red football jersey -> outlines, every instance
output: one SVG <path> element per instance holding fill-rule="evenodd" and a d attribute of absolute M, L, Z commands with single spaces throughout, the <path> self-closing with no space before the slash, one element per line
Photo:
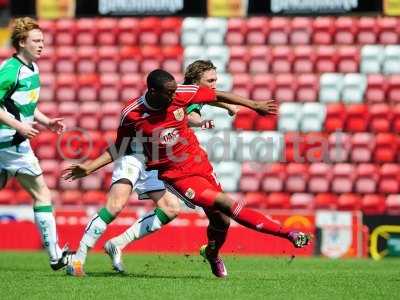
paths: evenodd
<path fill-rule="evenodd" d="M 197 139 L 191 128 L 189 128 L 185 108 L 192 103 L 205 103 L 214 102 L 216 99 L 215 91 L 211 89 L 194 85 L 178 85 L 175 96 L 167 110 L 154 110 L 148 106 L 144 96 L 129 102 L 122 111 L 120 126 L 118 130 L 116 144 L 118 148 L 124 138 L 135 137 L 135 141 L 143 144 L 144 153 L 147 159 L 147 165 L 149 169 L 165 169 L 172 165 L 179 165 L 194 157 L 204 157 L 204 152 L 200 147 Z"/>

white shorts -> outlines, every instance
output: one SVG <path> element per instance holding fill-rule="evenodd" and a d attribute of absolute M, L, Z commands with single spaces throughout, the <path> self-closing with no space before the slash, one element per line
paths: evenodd
<path fill-rule="evenodd" d="M 39 164 L 39 162 L 32 149 L 28 140 L 26 140 L 19 145 L 6 148 L 0 149 L 0 173 L 6 171 L 9 176 L 15 176 L 18 174 L 25 174 L 34 176 L 38 176 L 42 174 L 42 170 Z"/>
<path fill-rule="evenodd" d="M 112 185 L 116 182 L 121 179 L 125 179 L 129 180 L 139 196 L 140 199 L 144 199 L 148 198 L 147 193 L 152 191 L 156 191 L 165 190 L 164 182 L 158 179 L 158 170 L 145 171 L 145 166 L 142 162 L 133 155 L 125 155 L 114 161 L 114 165 L 112 177 Z"/>

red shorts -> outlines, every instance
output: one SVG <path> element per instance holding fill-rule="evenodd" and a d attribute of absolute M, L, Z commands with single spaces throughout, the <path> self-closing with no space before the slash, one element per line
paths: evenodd
<path fill-rule="evenodd" d="M 211 209 L 218 194 L 222 192 L 221 186 L 217 181 L 211 165 L 208 160 L 201 163 L 192 162 L 186 163 L 182 166 L 176 166 L 173 168 L 166 170 L 159 170 L 159 178 L 164 181 L 171 188 L 173 192 L 177 192 L 187 200 L 195 205 Z"/>

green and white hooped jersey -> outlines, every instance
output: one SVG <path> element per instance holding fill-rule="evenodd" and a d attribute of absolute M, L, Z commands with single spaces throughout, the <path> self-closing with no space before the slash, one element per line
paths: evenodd
<path fill-rule="evenodd" d="M 40 91 L 40 83 L 38 66 L 34 63 L 29 66 L 27 65 L 14 55 L 14 56 L 3 62 L 0 66 L 0 107 L 9 113 L 13 117 L 23 122 L 33 121 L 35 109 L 36 109 Z M 20 144 L 19 143 L 25 139 L 17 133 L 16 130 L 3 123 L 0 123 L 0 149 Z"/>

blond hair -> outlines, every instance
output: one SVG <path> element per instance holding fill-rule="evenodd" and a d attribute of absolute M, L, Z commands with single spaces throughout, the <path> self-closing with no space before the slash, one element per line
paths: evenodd
<path fill-rule="evenodd" d="M 28 36 L 29 31 L 33 30 L 34 29 L 41 29 L 37 22 L 33 19 L 29 17 L 24 17 L 22 18 L 18 18 L 14 20 L 14 25 L 13 30 L 11 36 L 11 41 L 14 48 L 15 48 L 18 52 L 20 47 L 19 45 L 20 41 L 21 41 L 25 40 Z"/>
<path fill-rule="evenodd" d="M 216 68 L 210 60 L 196 60 L 187 67 L 184 76 L 184 84 L 195 84 L 199 82 L 204 73 L 205 72 L 211 70 L 216 70 Z"/>

